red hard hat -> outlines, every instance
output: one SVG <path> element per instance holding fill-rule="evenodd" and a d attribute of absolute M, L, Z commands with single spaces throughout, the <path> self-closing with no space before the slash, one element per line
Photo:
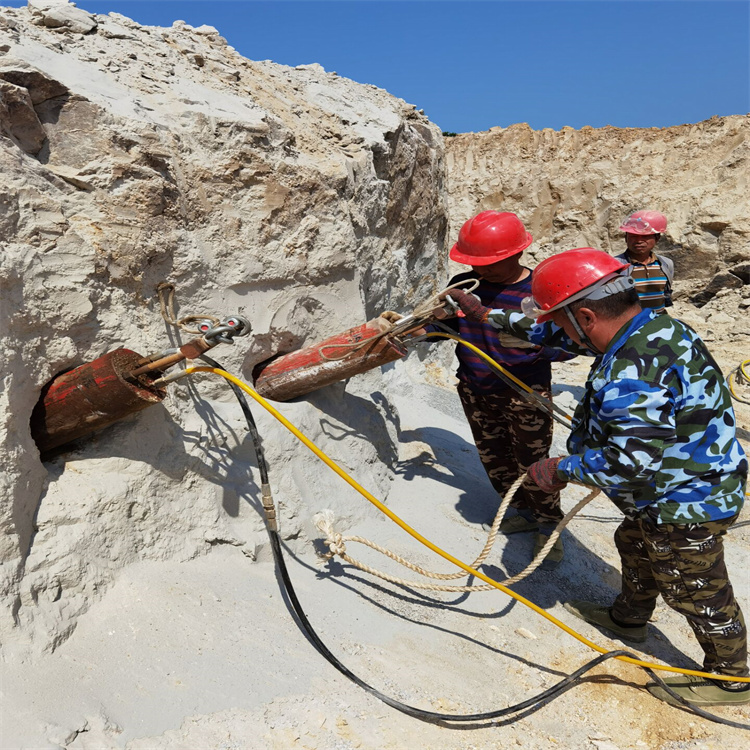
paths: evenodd
<path fill-rule="evenodd" d="M 627 218 L 619 228 L 622 232 L 640 235 L 645 235 L 658 234 L 664 232 L 667 227 L 667 220 L 665 216 L 659 212 L 646 210 L 635 212 Z"/>
<path fill-rule="evenodd" d="M 543 261 L 533 270 L 532 285 L 533 306 L 541 315 L 536 318 L 537 322 L 544 322 L 550 319 L 549 313 L 577 299 L 589 296 L 583 292 L 591 287 L 613 279 L 630 266 L 604 252 L 593 248 L 585 247 L 562 252 Z"/>
<path fill-rule="evenodd" d="M 512 213 L 489 210 L 481 212 L 465 223 L 460 230 L 458 240 L 449 253 L 449 257 L 456 262 L 474 266 L 488 265 L 520 253 L 532 243 L 533 239 L 516 215 Z"/>

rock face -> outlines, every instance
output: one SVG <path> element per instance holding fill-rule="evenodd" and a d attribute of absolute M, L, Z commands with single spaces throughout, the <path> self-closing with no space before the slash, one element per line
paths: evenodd
<path fill-rule="evenodd" d="M 718 342 L 729 327 L 747 341 L 750 273 L 746 200 L 748 118 L 736 117 L 661 131 L 531 131 L 524 126 L 449 139 L 447 165 L 440 131 L 404 101 L 311 65 L 294 68 L 243 59 L 210 27 L 143 28 L 121 15 L 95 16 L 62 0 L 29 0 L 27 9 L 0 9 L 0 352 L 4 364 L 0 403 L 0 618 L 7 746 L 88 748 L 253 747 L 352 747 L 465 747 L 465 733 L 386 710 L 326 666 L 284 608 L 272 564 L 264 533 L 257 466 L 242 414 L 223 381 L 203 376 L 168 386 L 165 400 L 88 438 L 62 456 L 41 462 L 28 422 L 45 383 L 61 372 L 123 346 L 144 354 L 160 353 L 191 337 L 163 321 L 155 289 L 162 280 L 176 285 L 177 315 L 245 315 L 254 327 L 250 337 L 210 352 L 229 370 L 250 382 L 256 364 L 362 323 L 387 309 L 406 313 L 446 281 L 446 250 L 461 222 L 483 207 L 518 211 L 536 236 L 533 258 L 582 243 L 617 249 L 619 220 L 644 204 L 670 216 L 664 246 L 675 258 L 681 282 L 703 307 L 678 299 L 679 313 Z M 295 576 L 321 636 L 376 685 L 415 706 L 461 713 L 522 701 L 581 665 L 588 652 L 563 645 L 550 623 L 530 622 L 523 608 L 459 598 L 423 598 L 315 566 L 313 514 L 331 508 L 341 532 L 354 528 L 411 558 L 403 538 L 264 411 L 253 407 L 266 453 L 285 546 L 297 555 Z M 481 523 L 496 506 L 454 391 L 444 389 L 446 348 L 424 367 L 411 357 L 283 406 L 283 413 L 359 482 L 450 549 L 481 548 Z M 581 747 L 589 741 L 592 715 L 631 747 L 686 740 L 681 728 L 627 693 L 605 693 L 593 683 L 562 696 L 554 728 L 544 714 L 514 730 L 503 720 L 471 735 L 481 748 L 519 745 Z M 610 598 L 619 580 L 610 532 L 611 507 L 602 503 L 558 577 L 545 575 L 530 584 L 546 609 L 574 594 Z M 663 660 L 694 641 L 684 620 L 665 608 L 671 640 L 654 655 Z M 574 359 L 559 372 L 569 406 L 585 377 L 586 363 Z M 524 568 L 528 549 L 508 544 L 499 561 L 510 570 Z M 434 560 L 420 548 L 418 563 L 432 569 Z M 503 679 L 486 681 L 487 664 Z M 647 720 L 622 723 L 628 711 Z"/>
<path fill-rule="evenodd" d="M 409 105 L 372 86 L 359 85 L 313 65 L 292 68 L 242 59 L 212 27 L 193 28 L 179 21 L 170 29 L 142 27 L 119 15 L 94 16 L 63 2 L 31 0 L 25 10 L 0 9 L 0 201 L 3 387 L 0 450 L 4 458 L 0 520 L 1 594 L 0 635 L 8 658 L 20 658 L 60 644 L 119 569 L 136 560 L 187 559 L 221 542 L 239 546 L 252 558 L 264 544 L 249 449 L 238 409 L 218 381 L 172 389 L 166 402 L 89 440 L 80 450 L 42 465 L 29 431 L 29 417 L 44 383 L 56 374 L 123 345 L 146 355 L 173 346 L 176 334 L 160 317 L 154 286 L 164 279 L 176 284 L 180 314 L 245 315 L 254 325 L 251 338 L 215 354 L 228 368 L 249 381 L 255 363 L 362 322 L 385 309 L 405 310 L 431 292 L 444 274 L 443 250 L 447 220 L 442 190 L 443 156 L 441 132 Z M 334 495 L 327 477 L 311 488 L 308 452 L 269 420 L 264 431 L 278 496 L 292 519 L 302 496 Z M 335 447 L 357 397 L 342 390 L 291 408 L 313 439 Z M 373 406 L 373 417 L 337 457 L 363 467 L 373 487 L 388 488 L 378 457 L 391 439 L 384 417 Z M 285 536 L 297 537 L 308 516 L 286 523 Z M 369 388 L 366 376 L 352 388 Z"/>
<path fill-rule="evenodd" d="M 676 286 L 702 305 L 721 289 L 747 284 L 747 263 L 750 258 L 750 214 L 746 197 L 750 188 L 750 115 L 711 119 L 697 124 L 661 129 L 590 128 L 534 131 L 524 124 L 446 138 L 449 205 L 452 238 L 471 215 L 484 209 L 507 210 L 518 213 L 536 239 L 529 252 L 533 261 L 572 247 L 591 246 L 616 254 L 625 251 L 623 234 L 617 230 L 624 218 L 637 209 L 659 210 L 668 217 L 668 226 L 657 249 L 675 259 Z"/>

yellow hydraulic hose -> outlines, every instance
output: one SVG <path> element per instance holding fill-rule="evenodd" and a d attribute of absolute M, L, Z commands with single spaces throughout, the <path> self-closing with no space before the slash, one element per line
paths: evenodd
<path fill-rule="evenodd" d="M 538 398 L 543 398 L 537 393 L 522 381 L 517 378 L 477 347 L 459 336 L 440 332 L 432 332 L 425 334 L 425 338 L 430 337 L 438 337 L 452 340 L 467 347 L 487 362 L 492 367 L 497 370 L 523 390 Z M 572 422 L 572 417 L 560 410 L 562 414 L 568 421 Z M 552 402 L 550 401 L 550 410 L 552 407 Z"/>
<path fill-rule="evenodd" d="M 602 654 L 608 653 L 608 650 L 587 639 L 529 600 L 439 548 L 411 527 L 353 479 L 266 400 L 241 380 L 220 368 L 202 367 L 187 367 L 181 374 L 188 375 L 201 372 L 206 372 L 218 375 L 237 386 L 250 396 L 280 422 L 307 447 L 346 482 L 374 505 L 411 536 L 451 563 L 498 589 L 530 608 L 586 646 Z M 709 673 L 648 662 L 625 656 L 616 656 L 618 660 L 646 668 L 733 682 L 750 682 L 750 677 L 746 678 Z"/>
<path fill-rule="evenodd" d="M 750 358 L 740 363 L 727 377 L 727 381 L 732 397 L 741 403 L 750 404 L 750 401 L 740 396 L 735 392 L 733 380 L 736 381 L 740 379 L 740 375 L 746 382 L 746 384 L 750 384 L 750 376 L 745 369 L 746 366 L 750 365 Z"/>

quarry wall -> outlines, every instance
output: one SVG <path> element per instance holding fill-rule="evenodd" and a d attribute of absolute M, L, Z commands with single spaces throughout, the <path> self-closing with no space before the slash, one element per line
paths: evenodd
<path fill-rule="evenodd" d="M 532 263 L 562 250 L 589 245 L 616 254 L 625 251 L 624 235 L 617 228 L 630 213 L 643 209 L 658 210 L 668 217 L 668 227 L 656 249 L 674 259 L 677 291 L 702 305 L 722 289 L 740 289 L 750 283 L 750 217 L 746 197 L 750 188 L 750 115 L 737 115 L 667 128 L 626 129 L 611 127 L 533 131 L 526 123 L 446 138 L 446 164 L 451 237 L 455 237 L 462 223 L 479 210 L 491 209 L 517 212 L 536 240 L 526 255 Z"/>

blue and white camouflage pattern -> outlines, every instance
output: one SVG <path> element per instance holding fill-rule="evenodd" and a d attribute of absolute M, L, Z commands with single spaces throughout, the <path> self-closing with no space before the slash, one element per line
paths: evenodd
<path fill-rule="evenodd" d="M 736 425 L 730 394 L 722 373 L 698 335 L 682 321 L 644 309 L 619 331 L 604 354 L 596 356 L 587 381 L 583 399 L 576 410 L 567 447 L 570 454 L 559 462 L 558 473 L 569 480 L 600 488 L 631 518 L 647 513 L 654 523 L 690 524 L 733 517 L 742 508 L 748 469 L 748 461 L 736 436 Z M 578 354 L 591 352 L 574 343 L 561 328 L 550 322 L 538 324 L 521 314 L 494 309 L 489 319 L 499 328 L 537 344 L 556 347 Z"/>

